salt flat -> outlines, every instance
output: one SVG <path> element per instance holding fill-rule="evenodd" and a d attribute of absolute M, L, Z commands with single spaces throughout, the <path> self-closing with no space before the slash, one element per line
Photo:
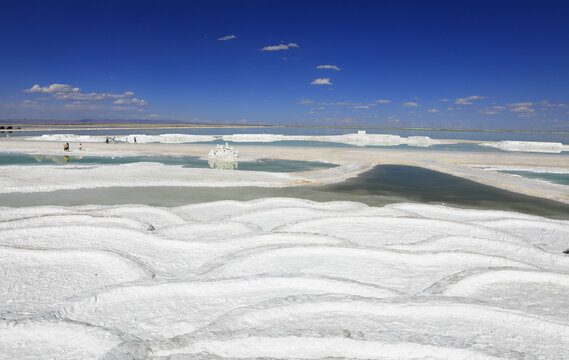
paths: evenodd
<path fill-rule="evenodd" d="M 281 358 L 442 359 L 566 359 L 569 355 L 569 257 L 562 253 L 569 245 L 569 222 L 504 211 L 456 209 L 443 206 L 402 203 L 378 208 L 352 202 L 318 203 L 300 199 L 270 198 L 246 202 L 222 201 L 168 208 L 136 205 L 103 206 L 0 208 L 0 260 L 2 265 L 0 321 L 0 350 L 6 358 L 111 359 Z"/>
<path fill-rule="evenodd" d="M 0 207 L 0 354 L 9 359 L 232 359 L 273 358 L 315 359 L 336 358 L 387 359 L 569 359 L 569 256 L 562 253 L 569 248 L 569 222 L 514 212 L 450 208 L 442 205 L 399 203 L 376 208 L 355 202 L 315 202 L 300 199 L 275 197 L 249 201 L 214 201 L 168 208 L 133 204 L 106 206 L 87 204 L 76 206 Z M 157 163 L 140 163 L 113 165 L 0 165 L 0 192 L 20 194 L 69 189 L 144 186 L 254 186 L 267 188 L 335 183 L 359 174 L 380 163 L 421 166 L 511 190 L 569 202 L 567 187 L 502 174 L 483 167 L 534 166 L 561 171 L 567 167 L 563 156 L 544 154 L 463 152 L 354 148 L 304 148 L 242 145 L 238 147 L 243 161 L 267 158 L 334 162 L 340 167 L 300 173 L 276 173 L 195 169 Z M 117 156 L 136 155 L 204 156 L 211 144 L 118 144 L 90 143 L 72 154 Z M 1 140 L 0 151 L 34 154 L 62 154 L 58 142 Z"/>
<path fill-rule="evenodd" d="M 254 186 L 279 187 L 311 184 L 320 185 L 345 180 L 380 164 L 417 166 L 450 174 L 502 189 L 569 203 L 569 192 L 566 186 L 549 183 L 484 169 L 483 167 L 508 167 L 568 168 L 565 156 L 544 153 L 447 151 L 375 148 L 310 147 L 238 145 L 240 160 L 249 161 L 268 158 L 274 159 L 328 162 L 343 165 L 337 168 L 310 172 L 281 174 L 234 172 L 224 172 L 206 169 L 181 168 L 180 166 L 153 164 L 103 165 L 82 168 L 73 165 L 69 167 L 43 166 L 38 170 L 15 166 L 3 167 L 0 171 L 0 192 L 52 191 L 59 189 L 73 189 L 118 186 Z M 187 156 L 205 157 L 211 148 L 211 144 L 149 143 L 140 144 L 124 143 L 106 144 L 102 142 L 84 144 L 84 151 L 77 151 L 79 143 L 71 143 L 71 155 L 94 156 Z M 52 141 L 0 140 L 0 152 L 58 155 L 63 154 L 61 143 Z M 31 179 L 41 180 L 43 186 L 37 186 Z"/>

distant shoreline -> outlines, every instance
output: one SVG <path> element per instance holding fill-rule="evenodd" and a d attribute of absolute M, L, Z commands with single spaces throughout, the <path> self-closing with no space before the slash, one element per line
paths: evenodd
<path fill-rule="evenodd" d="M 10 123 L 0 121 L 0 126 L 10 126 L 14 127 L 10 131 L 26 132 L 48 130 L 96 130 L 161 129 L 187 129 L 230 128 L 246 129 L 257 128 L 291 128 L 332 129 L 374 130 L 399 131 L 429 131 L 444 132 L 503 133 L 533 133 L 556 134 L 569 134 L 569 131 L 524 130 L 502 129 L 452 129 L 448 128 L 390 127 L 356 126 L 328 126 L 306 125 L 234 125 L 202 124 L 179 124 L 145 123 L 118 123 L 84 124 L 77 123 L 63 124 L 27 123 Z"/>

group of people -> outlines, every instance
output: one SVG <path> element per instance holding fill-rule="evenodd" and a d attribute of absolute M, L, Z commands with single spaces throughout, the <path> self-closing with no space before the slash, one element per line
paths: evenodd
<path fill-rule="evenodd" d="M 69 152 L 70 150 L 70 146 L 68 142 L 63 145 L 63 147 L 65 152 Z M 82 143 L 79 143 L 79 150 L 81 151 L 83 150 L 82 145 Z"/>

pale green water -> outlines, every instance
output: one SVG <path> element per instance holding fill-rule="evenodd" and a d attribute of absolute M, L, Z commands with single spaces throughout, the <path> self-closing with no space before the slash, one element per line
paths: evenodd
<path fill-rule="evenodd" d="M 569 174 L 544 173 L 531 172 L 527 171 L 517 171 L 503 170 L 499 172 L 517 175 L 528 178 L 541 180 L 549 182 L 554 183 L 565 185 L 569 185 Z"/>
<path fill-rule="evenodd" d="M 198 168 L 208 168 L 212 167 L 208 161 L 193 157 L 108 157 L 65 155 L 50 156 L 44 155 L 8 154 L 0 154 L 0 166 L 7 165 L 43 165 L 66 164 L 123 164 L 139 162 L 157 162 L 169 165 L 182 165 L 183 167 Z M 336 167 L 337 165 L 328 163 L 290 160 L 266 160 L 262 159 L 254 162 L 239 162 L 231 166 L 234 170 L 276 172 L 296 172 L 316 170 Z M 216 167 L 220 167 L 218 162 Z"/>
<path fill-rule="evenodd" d="M 374 206 L 383 206 L 391 203 L 408 202 L 443 204 L 456 207 L 513 211 L 554 218 L 569 219 L 569 205 L 554 201 L 515 193 L 484 185 L 454 176 L 417 167 L 388 165 L 381 165 L 356 177 L 340 183 L 323 186 L 302 186 L 282 188 L 240 187 L 121 187 L 77 190 L 63 190 L 51 192 L 0 194 L 0 206 L 11 206 L 15 207 L 49 205 L 70 206 L 90 204 L 107 205 L 134 204 L 144 204 L 156 206 L 177 206 L 186 204 L 224 200 L 235 200 L 244 201 L 268 197 L 292 197 L 322 202 L 331 201 L 355 201 Z"/>

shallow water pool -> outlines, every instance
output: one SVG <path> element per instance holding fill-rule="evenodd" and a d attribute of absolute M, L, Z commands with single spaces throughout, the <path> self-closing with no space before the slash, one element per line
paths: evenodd
<path fill-rule="evenodd" d="M 142 157 L 113 157 L 68 155 L 38 155 L 16 154 L 0 154 L 0 166 L 9 165 L 49 165 L 60 164 L 64 165 L 71 164 L 123 164 L 141 162 L 156 162 L 168 165 L 180 165 L 184 167 L 195 168 L 213 168 L 233 170 L 273 172 L 299 172 L 317 170 L 331 168 L 339 165 L 321 162 L 286 160 L 281 160 L 261 159 L 257 161 L 227 162 L 209 161 L 201 159 L 197 157 L 160 157 L 154 156 Z"/>

